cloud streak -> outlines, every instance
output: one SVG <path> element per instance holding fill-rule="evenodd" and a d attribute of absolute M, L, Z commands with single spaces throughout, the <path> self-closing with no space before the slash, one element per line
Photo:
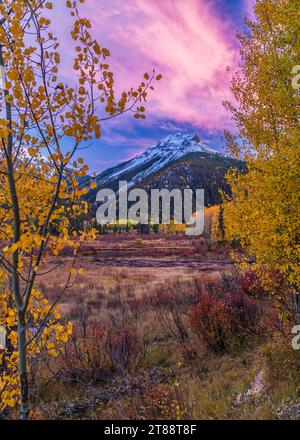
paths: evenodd
<path fill-rule="evenodd" d="M 205 0 L 130 0 L 125 2 L 121 0 L 91 0 L 84 5 L 84 11 L 92 21 L 94 31 L 99 41 L 111 49 L 113 66 L 118 73 L 117 80 L 124 87 L 134 84 L 141 78 L 143 73 L 153 66 L 163 75 L 163 79 L 154 93 L 150 103 L 150 117 L 155 118 L 166 118 L 180 123 L 187 122 L 203 128 L 214 129 L 222 129 L 230 125 L 229 118 L 222 105 L 222 101 L 229 97 L 229 81 L 225 66 L 232 66 L 236 64 L 236 47 L 233 42 L 234 30 L 231 24 L 221 19 L 217 11 Z"/>

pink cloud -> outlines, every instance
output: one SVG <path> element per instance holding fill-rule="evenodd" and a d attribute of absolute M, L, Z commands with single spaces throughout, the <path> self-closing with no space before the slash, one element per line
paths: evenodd
<path fill-rule="evenodd" d="M 81 11 L 91 19 L 94 33 L 101 44 L 111 50 L 111 63 L 116 73 L 116 79 L 123 89 L 136 84 L 142 77 L 144 72 L 154 67 L 162 74 L 163 78 L 152 94 L 149 105 L 149 119 L 166 118 L 182 123 L 190 123 L 205 129 L 222 129 L 232 124 L 229 117 L 222 105 L 222 101 L 230 96 L 229 89 L 229 80 L 226 67 L 236 65 L 237 50 L 234 41 L 235 28 L 229 23 L 223 20 L 207 0 L 127 0 L 88 0 Z"/>
<path fill-rule="evenodd" d="M 138 84 L 146 71 L 151 71 L 153 67 L 164 76 L 151 94 L 148 107 L 148 119 L 145 123 L 149 125 L 158 120 L 170 120 L 181 125 L 187 123 L 203 129 L 212 130 L 221 130 L 232 127 L 232 121 L 221 103 L 226 99 L 231 97 L 229 89 L 229 76 L 226 71 L 227 66 L 236 67 L 238 58 L 237 44 L 235 39 L 236 25 L 222 16 L 221 3 L 204 0 L 87 0 L 81 7 L 81 15 L 89 17 L 93 26 L 93 33 L 102 46 L 109 48 L 111 52 L 111 64 L 119 91 Z M 61 26 L 58 33 L 62 43 L 61 54 L 65 51 L 65 45 L 70 53 L 69 25 L 71 20 L 59 0 L 54 11 L 56 17 L 55 21 L 60 21 L 63 13 L 66 26 Z M 251 13 L 253 0 L 242 0 L 245 10 Z M 61 72 L 68 77 L 68 65 L 63 65 Z"/>

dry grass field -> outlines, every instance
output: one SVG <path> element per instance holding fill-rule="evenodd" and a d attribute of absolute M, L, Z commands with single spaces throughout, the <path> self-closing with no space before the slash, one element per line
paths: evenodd
<path fill-rule="evenodd" d="M 95 242 L 82 248 L 76 265 L 84 270 L 74 284 L 64 291 L 71 258 L 51 257 L 41 270 L 45 272 L 38 285 L 52 303 L 59 299 L 63 319 L 72 320 L 74 333 L 58 358 L 50 359 L 32 368 L 32 399 L 35 403 L 33 418 L 109 419 L 179 419 L 277 418 L 286 399 L 295 399 L 295 374 L 300 368 L 299 358 L 292 353 L 290 361 L 295 370 L 283 378 L 277 377 L 276 356 L 286 356 L 284 336 L 274 337 L 276 322 L 273 305 L 257 293 L 256 281 L 234 267 L 227 245 L 184 236 L 119 234 L 100 236 Z"/>

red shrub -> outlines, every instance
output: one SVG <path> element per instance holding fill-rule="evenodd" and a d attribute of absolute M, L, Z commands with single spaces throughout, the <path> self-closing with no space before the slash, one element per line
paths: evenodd
<path fill-rule="evenodd" d="M 197 305 L 193 307 L 189 315 L 189 321 L 192 327 L 203 343 L 214 352 L 223 353 L 239 347 L 245 342 L 246 335 L 255 334 L 256 330 L 256 326 L 261 315 L 261 309 L 259 303 L 244 294 L 231 293 L 226 295 L 215 297 L 208 294 L 203 294 L 200 299 Z"/>
<path fill-rule="evenodd" d="M 261 297 L 262 295 L 262 290 L 259 284 L 259 282 L 256 274 L 254 271 L 248 270 L 250 271 L 244 271 L 238 274 L 238 281 L 239 287 L 242 291 L 248 295 L 256 297 Z"/>
<path fill-rule="evenodd" d="M 232 318 L 233 328 L 237 335 L 244 332 L 251 333 L 256 333 L 256 325 L 258 321 L 262 314 L 262 307 L 260 302 L 243 293 L 236 293 L 234 294 L 230 294 L 225 300 L 229 306 L 231 310 L 232 314 Z"/>
<path fill-rule="evenodd" d="M 229 307 L 223 302 L 213 299 L 209 294 L 204 294 L 198 304 L 194 306 L 189 316 L 190 324 L 200 338 L 208 347 L 217 352 L 223 352 L 227 350 L 229 341 L 231 338 L 231 323 Z"/>

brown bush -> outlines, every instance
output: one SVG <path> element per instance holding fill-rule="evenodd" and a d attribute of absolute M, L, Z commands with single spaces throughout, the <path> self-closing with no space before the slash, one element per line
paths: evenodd
<path fill-rule="evenodd" d="M 72 336 L 66 345 L 60 358 L 62 363 L 62 374 L 66 380 L 70 382 L 91 381 L 96 382 L 109 375 L 110 368 L 108 356 L 105 351 L 105 339 L 107 332 L 107 327 L 98 323 L 93 321 L 94 322 L 89 322 L 85 328 L 85 337 L 82 336 L 82 329 L 79 324 L 75 325 Z"/>
<path fill-rule="evenodd" d="M 105 351 L 111 361 L 111 365 L 113 369 L 118 371 L 123 374 L 128 367 L 133 365 L 137 360 L 140 353 L 142 349 L 142 346 L 138 335 L 136 331 L 132 328 L 127 325 L 119 326 L 113 326 L 113 325 L 107 328 L 106 334 L 105 347 Z"/>

